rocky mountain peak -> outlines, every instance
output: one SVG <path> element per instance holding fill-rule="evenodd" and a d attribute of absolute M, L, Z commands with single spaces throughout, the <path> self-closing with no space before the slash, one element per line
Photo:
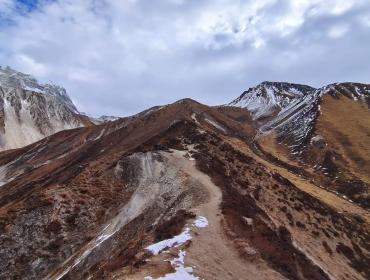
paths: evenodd
<path fill-rule="evenodd" d="M 334 83 L 326 86 L 320 89 L 319 88 L 320 95 L 328 94 L 335 98 L 339 98 L 340 96 L 344 96 L 348 98 L 352 99 L 356 101 L 362 101 L 367 103 L 370 109 L 370 85 L 368 84 L 357 83 L 349 82 L 344 82 L 342 83 Z"/>
<path fill-rule="evenodd" d="M 20 72 L 15 70 L 8 66 L 4 68 L 0 67 L 0 85 L 1 87 L 21 89 L 31 91 L 48 95 L 53 96 L 57 98 L 66 105 L 72 110 L 77 113 L 77 109 L 71 100 L 66 91 L 63 87 L 50 83 L 43 84 L 38 82 L 38 80 L 31 75 Z"/>
<path fill-rule="evenodd" d="M 267 118 L 275 115 L 280 112 L 283 108 L 287 107 L 291 102 L 301 97 L 314 90 L 314 88 L 309 86 L 283 82 L 273 82 L 265 81 L 260 84 L 247 90 L 239 97 L 227 105 L 244 108 L 251 111 L 254 119 L 257 120 Z"/>
<path fill-rule="evenodd" d="M 67 94 L 65 89 L 59 86 L 52 84 L 41 84 L 35 78 L 30 75 L 19 72 L 9 67 L 0 68 L 0 150 L 4 150 L 22 147 L 62 130 L 80 127 L 90 123 L 85 116 L 80 114 Z"/>

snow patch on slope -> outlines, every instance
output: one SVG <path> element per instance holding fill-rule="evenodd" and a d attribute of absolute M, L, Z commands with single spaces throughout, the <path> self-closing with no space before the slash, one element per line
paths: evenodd
<path fill-rule="evenodd" d="M 151 245 L 146 248 L 146 250 L 150 251 L 153 255 L 157 255 L 162 251 L 165 249 L 174 247 L 178 247 L 182 245 L 186 242 L 192 239 L 189 228 L 186 228 L 182 233 L 170 239 L 167 239 Z"/>
<path fill-rule="evenodd" d="M 208 221 L 206 217 L 201 216 L 196 220 L 194 221 L 193 225 L 198 228 L 204 228 L 208 226 Z"/>
<path fill-rule="evenodd" d="M 185 267 L 184 260 L 186 253 L 184 250 L 179 250 L 178 257 L 171 260 L 169 260 L 172 266 L 175 270 L 175 272 L 166 274 L 164 277 L 155 278 L 155 280 L 186 280 L 190 280 L 199 279 L 199 277 L 193 276 L 193 267 Z M 192 239 L 191 233 L 190 235 L 191 230 L 187 227 L 182 233 L 170 239 L 164 240 L 154 244 L 147 247 L 146 250 L 150 251 L 152 254 L 156 255 L 160 254 L 164 250 L 170 248 L 175 248 L 179 247 L 184 244 L 188 241 Z M 208 221 L 206 217 L 200 216 L 191 225 L 196 228 L 204 228 L 208 226 Z M 148 280 L 154 280 L 151 276 L 148 276 L 143 279 Z"/>
<path fill-rule="evenodd" d="M 169 260 L 172 266 L 175 270 L 175 272 L 167 274 L 163 277 L 155 278 L 155 279 L 149 276 L 145 277 L 144 280 L 199 280 L 199 277 L 192 275 L 193 271 L 193 267 L 185 267 L 184 263 L 184 259 L 186 254 L 186 252 L 182 250 L 179 251 L 178 257 L 171 260 Z"/>

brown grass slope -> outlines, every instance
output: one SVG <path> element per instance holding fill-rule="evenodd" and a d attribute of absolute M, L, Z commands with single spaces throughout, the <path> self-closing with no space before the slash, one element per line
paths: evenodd
<path fill-rule="evenodd" d="M 370 89 L 368 85 L 346 83 L 337 85 L 320 99 L 320 113 L 314 124 L 314 137 L 303 152 L 303 156 L 294 155 L 286 145 L 279 144 L 277 137 L 272 133 L 258 140 L 261 149 L 274 158 L 295 168 L 304 170 L 307 177 L 311 178 L 316 185 L 328 189 L 341 195 L 365 208 L 370 209 L 370 120 L 369 104 L 370 96 L 366 91 Z M 358 88 L 364 89 L 365 93 L 362 97 L 357 94 Z"/>
<path fill-rule="evenodd" d="M 263 264 L 287 279 L 368 279 L 370 275 L 367 264 L 370 260 L 369 231 L 367 221 L 358 216 L 355 208 L 350 213 L 340 213 L 337 209 L 301 190 L 277 172 L 257 161 L 250 153 L 257 157 L 249 147 L 254 129 L 248 114 L 230 109 L 211 108 L 190 100 L 183 100 L 135 118 L 125 119 L 97 126 L 61 132 L 22 149 L 0 153 L 0 160 L 4 184 L 0 189 L 0 278 L 35 279 L 58 275 L 70 267 L 105 226 L 110 224 L 130 202 L 139 186 L 141 170 L 135 158 L 152 152 L 157 163 L 166 164 L 165 155 L 170 155 L 169 149 L 186 150 L 195 158 L 198 169 L 209 175 L 222 192 L 221 210 L 224 223 L 222 227 L 242 260 L 257 267 Z M 175 188 L 168 190 L 159 197 L 159 202 L 147 207 L 95 249 L 85 258 L 64 274 L 63 279 L 110 279 L 114 271 L 128 267 L 130 272 L 144 268 L 147 256 L 143 249 L 152 242 L 169 236 L 167 232 L 178 233 L 185 222 L 191 216 L 177 211 L 191 211 L 194 205 L 202 201 L 202 189 L 183 182 Z M 253 255 L 246 249 L 247 245 L 255 249 Z M 253 220 L 253 225 L 246 223 L 246 218 Z M 247 275 L 239 275 L 242 280 Z"/>

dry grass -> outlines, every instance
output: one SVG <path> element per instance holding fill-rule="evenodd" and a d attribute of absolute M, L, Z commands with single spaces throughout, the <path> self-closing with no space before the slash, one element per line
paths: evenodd
<path fill-rule="evenodd" d="M 277 138 L 275 134 L 276 133 L 272 133 L 262 137 L 257 140 L 259 145 L 263 148 L 264 151 L 273 155 L 278 159 L 291 165 L 299 167 L 299 164 L 291 158 L 291 156 L 290 152 L 286 146 L 278 144 L 277 142 Z"/>
<path fill-rule="evenodd" d="M 355 174 L 365 181 L 370 182 L 370 124 L 369 111 L 366 105 L 343 96 L 338 101 L 330 96 L 324 96 L 321 108 L 321 114 L 318 120 L 317 127 L 317 132 L 325 138 L 329 145 L 333 147 L 337 151 L 344 157 L 345 163 L 352 173 Z"/>
<path fill-rule="evenodd" d="M 264 165 L 270 170 L 278 173 L 289 180 L 296 186 L 303 191 L 307 193 L 320 200 L 326 204 L 340 212 L 346 213 L 354 215 L 359 215 L 365 219 L 370 227 L 370 213 L 362 208 L 358 206 L 343 199 L 337 195 L 317 186 L 309 181 L 290 172 L 286 169 L 273 164 L 262 158 L 258 156 L 250 150 L 246 144 L 239 140 L 234 138 L 224 139 L 232 145 L 248 156 L 252 157 L 258 162 Z"/>

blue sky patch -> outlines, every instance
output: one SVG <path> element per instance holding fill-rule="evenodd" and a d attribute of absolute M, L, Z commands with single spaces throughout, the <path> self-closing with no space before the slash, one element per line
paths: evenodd
<path fill-rule="evenodd" d="M 36 9 L 37 9 L 39 0 L 16 0 L 16 5 L 18 9 L 20 9 L 21 12 L 30 12 Z"/>

